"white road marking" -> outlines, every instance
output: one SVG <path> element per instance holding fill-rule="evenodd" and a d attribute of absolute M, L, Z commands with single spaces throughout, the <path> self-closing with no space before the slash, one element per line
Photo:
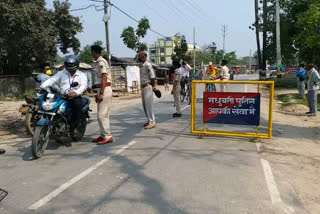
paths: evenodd
<path fill-rule="evenodd" d="M 184 107 L 180 110 L 183 111 L 190 107 L 190 105 L 188 105 Z"/>
<path fill-rule="evenodd" d="M 131 141 L 130 143 L 126 145 L 121 148 L 113 155 L 107 157 L 103 159 L 97 163 L 81 173 L 70 180 L 64 184 L 63 184 L 58 188 L 50 193 L 46 196 L 35 203 L 28 208 L 30 210 L 36 210 L 41 207 L 48 203 L 50 201 L 68 188 L 95 170 L 107 162 L 111 159 L 111 157 L 118 155 L 128 148 L 136 143 L 136 141 Z"/>
<path fill-rule="evenodd" d="M 263 159 L 261 159 L 261 163 L 263 168 L 266 180 L 268 189 L 271 197 L 272 204 L 279 203 L 283 202 L 282 201 L 278 190 L 275 182 L 271 167 L 268 161 Z"/>

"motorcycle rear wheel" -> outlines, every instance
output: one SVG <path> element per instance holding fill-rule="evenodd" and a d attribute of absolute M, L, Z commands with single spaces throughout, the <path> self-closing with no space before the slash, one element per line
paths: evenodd
<path fill-rule="evenodd" d="M 31 135 L 32 137 L 34 134 L 35 128 L 32 123 L 33 123 L 34 118 L 32 112 L 27 112 L 25 117 L 25 121 L 24 122 L 27 134 Z"/>
<path fill-rule="evenodd" d="M 81 118 L 78 125 L 75 130 L 70 130 L 70 134 L 71 138 L 75 141 L 80 141 L 84 135 L 86 131 L 87 122 L 86 121 L 86 116 L 84 113 L 81 117 Z"/>
<path fill-rule="evenodd" d="M 32 152 L 32 156 L 36 159 L 40 158 L 46 150 L 49 140 L 50 133 L 49 132 L 49 128 L 46 124 L 46 126 L 36 126 L 34 135 L 32 139 L 32 147 L 31 145 Z"/>

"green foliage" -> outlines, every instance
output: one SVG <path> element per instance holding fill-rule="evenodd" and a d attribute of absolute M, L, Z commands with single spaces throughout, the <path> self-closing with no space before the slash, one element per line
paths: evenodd
<path fill-rule="evenodd" d="M 74 17 L 69 14 L 70 5 L 68 1 L 62 2 L 54 0 L 54 10 L 48 10 L 45 6 L 45 0 L 24 1 L 14 0 L 0 1 L 0 26 L 2 26 L 0 29 L 0 74 L 29 74 L 34 70 L 39 68 L 42 63 L 47 62 L 55 62 L 57 51 L 57 45 L 63 53 L 66 53 L 68 48 L 73 48 L 74 52 L 77 52 L 80 46 L 79 40 L 75 38 L 76 33 L 81 31 L 82 27 L 78 18 Z"/>
<path fill-rule="evenodd" d="M 142 18 L 139 22 L 138 27 L 135 32 L 134 27 L 130 26 L 124 29 L 121 35 L 121 39 L 122 38 L 125 45 L 129 48 L 137 52 L 137 53 L 141 51 L 146 51 L 147 49 L 147 45 L 144 43 L 140 42 L 140 39 L 145 37 L 146 33 L 147 35 L 147 30 L 150 29 L 150 24 L 148 19 L 146 18 Z"/>
<path fill-rule="evenodd" d="M 29 97 L 35 97 L 36 95 L 35 89 L 33 88 L 29 89 L 28 89 L 24 92 L 23 97 L 26 97 L 24 96 Z"/>
<path fill-rule="evenodd" d="M 188 62 L 191 61 L 192 57 L 191 56 L 188 52 L 188 45 L 186 41 L 187 40 L 181 39 L 183 40 L 176 40 L 175 43 L 174 54 L 172 56 L 173 65 L 175 65 L 177 62 L 188 61 Z"/>
<path fill-rule="evenodd" d="M 90 64 L 93 60 L 91 53 L 91 45 L 86 45 L 80 52 L 79 56 L 80 62 L 86 63 Z M 96 44 L 96 45 L 103 46 L 103 42 L 101 41 L 97 41 L 93 43 L 93 45 Z M 102 51 L 102 56 L 105 56 L 106 54 L 105 50 Z"/>

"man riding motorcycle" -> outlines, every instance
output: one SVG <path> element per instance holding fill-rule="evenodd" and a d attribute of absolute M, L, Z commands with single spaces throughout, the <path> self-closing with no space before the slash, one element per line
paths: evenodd
<path fill-rule="evenodd" d="M 78 70 L 80 62 L 78 57 L 74 55 L 70 55 L 65 58 L 65 70 L 60 71 L 51 78 L 42 83 L 40 87 L 35 90 L 40 91 L 44 88 L 51 87 L 57 83 L 59 84 L 60 88 L 60 94 L 68 95 L 70 99 L 69 103 L 71 108 L 71 119 L 72 123 L 70 126 L 71 130 L 75 129 L 80 119 L 82 107 L 82 100 L 81 96 L 87 88 L 87 79 L 86 75 L 82 72 Z M 79 84 L 75 87 L 70 86 L 75 83 Z"/>

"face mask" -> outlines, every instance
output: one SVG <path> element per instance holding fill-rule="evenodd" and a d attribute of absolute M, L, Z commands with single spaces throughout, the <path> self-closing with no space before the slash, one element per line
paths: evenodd
<path fill-rule="evenodd" d="M 50 70 L 46 70 L 46 74 L 50 76 L 52 75 L 52 71 L 49 69 Z"/>

